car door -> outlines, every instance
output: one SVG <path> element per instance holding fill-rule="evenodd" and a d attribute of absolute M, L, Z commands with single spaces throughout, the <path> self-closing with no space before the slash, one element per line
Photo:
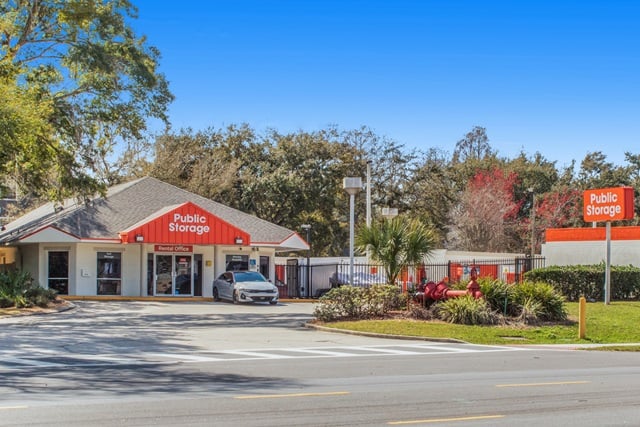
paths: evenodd
<path fill-rule="evenodd" d="M 224 274 L 219 275 L 214 281 L 213 286 L 217 289 L 218 295 L 219 298 L 224 299 L 226 298 L 225 293 L 225 285 Z"/>
<path fill-rule="evenodd" d="M 233 276 L 231 272 L 226 272 L 221 275 L 218 280 L 220 295 L 221 298 L 229 300 L 233 299 Z"/>

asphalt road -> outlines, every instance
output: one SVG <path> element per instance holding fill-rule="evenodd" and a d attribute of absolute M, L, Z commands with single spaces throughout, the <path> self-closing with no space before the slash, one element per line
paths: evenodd
<path fill-rule="evenodd" d="M 484 346 L 412 340 L 393 340 L 319 331 L 302 326 L 311 316 L 311 304 L 293 304 L 241 306 L 220 303 L 89 302 L 78 302 L 76 309 L 56 314 L 0 319 L 0 426 L 372 426 L 395 425 L 489 426 L 640 426 L 640 356 L 636 353 L 616 353 L 547 348 Z"/>

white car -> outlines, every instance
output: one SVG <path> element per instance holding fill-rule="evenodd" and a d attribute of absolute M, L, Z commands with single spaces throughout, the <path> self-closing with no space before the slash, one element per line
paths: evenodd
<path fill-rule="evenodd" d="M 277 287 L 266 279 L 261 273 L 253 271 L 227 271 L 214 280 L 212 292 L 214 301 L 218 301 L 222 299 L 229 300 L 234 303 L 245 302 L 268 302 L 273 305 L 278 303 L 279 294 Z"/>

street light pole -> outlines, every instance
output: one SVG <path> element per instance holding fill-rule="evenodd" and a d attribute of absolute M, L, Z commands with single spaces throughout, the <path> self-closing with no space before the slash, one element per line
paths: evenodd
<path fill-rule="evenodd" d="M 348 177 L 343 179 L 343 189 L 350 195 L 350 232 L 349 247 L 350 267 L 349 284 L 353 286 L 354 266 L 354 234 L 355 212 L 355 195 L 361 191 L 362 187 L 361 177 Z"/>
<path fill-rule="evenodd" d="M 533 262 L 535 254 L 536 239 L 535 234 L 536 229 L 535 228 L 535 194 L 532 187 L 530 190 L 532 196 L 531 219 L 531 260 L 532 264 L 531 268 L 533 269 Z"/>
<path fill-rule="evenodd" d="M 371 208 L 371 167 L 372 161 L 368 159 L 367 163 L 367 167 L 366 171 L 367 175 L 366 180 L 366 222 L 367 228 L 371 226 L 372 215 Z"/>
<path fill-rule="evenodd" d="M 307 251 L 306 270 L 306 291 L 308 295 L 310 291 L 310 260 L 311 244 L 310 235 L 311 225 L 309 224 L 304 224 L 300 227 L 306 231 L 306 240 L 309 247 Z"/>

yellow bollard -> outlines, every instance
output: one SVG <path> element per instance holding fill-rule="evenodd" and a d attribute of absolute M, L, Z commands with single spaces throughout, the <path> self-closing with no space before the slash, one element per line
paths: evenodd
<path fill-rule="evenodd" d="M 586 335 L 586 301 L 585 297 L 580 297 L 579 304 L 579 339 L 584 339 Z"/>

